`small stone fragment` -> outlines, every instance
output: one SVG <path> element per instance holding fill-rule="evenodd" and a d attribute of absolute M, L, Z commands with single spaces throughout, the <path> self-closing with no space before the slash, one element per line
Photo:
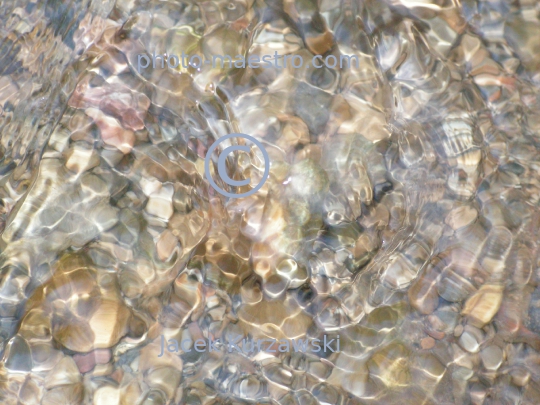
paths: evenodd
<path fill-rule="evenodd" d="M 431 337 L 426 337 L 421 340 L 421 348 L 427 350 L 433 348 L 435 345 L 435 340 Z"/>

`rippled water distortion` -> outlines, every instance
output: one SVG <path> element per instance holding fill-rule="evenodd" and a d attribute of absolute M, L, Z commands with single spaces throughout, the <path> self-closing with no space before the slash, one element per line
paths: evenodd
<path fill-rule="evenodd" d="M 0 2 L 0 401 L 1 405 L 215 405 L 266 404 L 295 405 L 363 405 L 540 404 L 540 3 L 535 0 L 300 0 L 176 1 L 138 0 L 9 0 Z"/>

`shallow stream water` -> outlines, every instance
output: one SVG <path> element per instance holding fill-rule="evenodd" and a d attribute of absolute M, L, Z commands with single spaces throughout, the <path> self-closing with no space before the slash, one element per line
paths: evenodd
<path fill-rule="evenodd" d="M 540 223 L 540 4 L 536 1 L 409 0 L 83 1 L 7 1 L 0 1 L 0 403 L 7 405 L 309 404 L 372 405 L 540 404 L 540 275 L 538 242 Z M 230 133 L 250 134 L 264 146 L 270 162 L 270 175 L 259 190 L 244 198 L 229 198 L 212 188 L 204 172 L 207 151 L 216 141 Z M 139 55 L 184 53 L 210 60 L 216 55 L 298 55 L 303 59 L 354 56 L 359 64 L 346 67 L 279 67 L 190 66 L 138 68 Z M 248 192 L 262 179 L 265 165 L 260 152 L 251 144 L 248 151 L 229 154 L 225 165 L 232 179 L 250 179 L 250 185 L 233 187 L 217 177 L 217 159 L 212 160 L 210 176 L 228 193 Z M 268 351 L 228 350 L 226 343 L 237 339 L 334 339 L 339 336 L 339 351 Z M 218 338 L 223 344 L 217 351 L 163 350 L 163 342 Z"/>

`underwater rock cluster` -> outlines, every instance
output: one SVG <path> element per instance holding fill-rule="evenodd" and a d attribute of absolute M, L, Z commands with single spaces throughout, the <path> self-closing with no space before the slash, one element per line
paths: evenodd
<path fill-rule="evenodd" d="M 438 404 L 540 404 L 540 278 L 538 240 L 540 224 L 540 4 L 535 1 L 286 0 L 190 1 L 125 0 L 32 1 L 8 0 L 0 8 L 0 402 L 7 405 L 308 404 Z M 214 191 L 205 178 L 204 162 L 209 146 L 228 133 L 247 133 L 262 142 L 270 158 L 270 176 L 262 188 L 251 196 L 232 200 Z M 137 69 L 137 55 L 189 53 L 209 60 L 214 55 L 270 55 L 276 52 L 311 60 L 316 55 L 357 56 L 359 66 L 263 68 L 216 66 Z M 340 352 L 241 353 L 228 351 L 160 353 L 160 336 L 178 341 L 204 339 L 316 339 L 340 337 Z M 255 150 L 230 155 L 227 164 L 232 178 L 259 180 L 265 168 L 259 153 Z M 215 179 L 225 190 L 243 192 L 251 186 L 232 187 Z"/>

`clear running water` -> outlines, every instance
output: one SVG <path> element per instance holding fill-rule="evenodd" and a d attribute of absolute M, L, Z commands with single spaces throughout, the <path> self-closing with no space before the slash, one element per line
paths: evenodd
<path fill-rule="evenodd" d="M 0 2 L 0 402 L 7 405 L 308 404 L 528 404 L 540 404 L 540 278 L 538 244 L 540 221 L 540 4 L 536 1 L 409 0 L 85 1 L 8 1 Z M 216 191 L 205 178 L 205 157 L 211 145 L 229 133 L 245 133 L 260 141 L 270 158 L 270 175 L 262 188 L 245 198 L 229 198 Z M 356 56 L 359 66 L 329 68 L 303 65 L 299 68 L 211 66 L 137 69 L 139 55 L 184 53 L 210 60 L 216 55 L 298 55 L 305 61 Z M 340 351 L 279 352 L 229 351 L 224 343 L 217 351 L 168 348 L 176 341 L 255 339 L 335 339 L 339 336 Z M 250 185 L 235 187 L 217 177 L 217 158 L 210 171 L 219 186 L 233 194 L 251 190 L 264 175 L 263 156 L 251 146 L 249 152 L 232 152 L 225 161 L 231 179 L 251 179 Z"/>

